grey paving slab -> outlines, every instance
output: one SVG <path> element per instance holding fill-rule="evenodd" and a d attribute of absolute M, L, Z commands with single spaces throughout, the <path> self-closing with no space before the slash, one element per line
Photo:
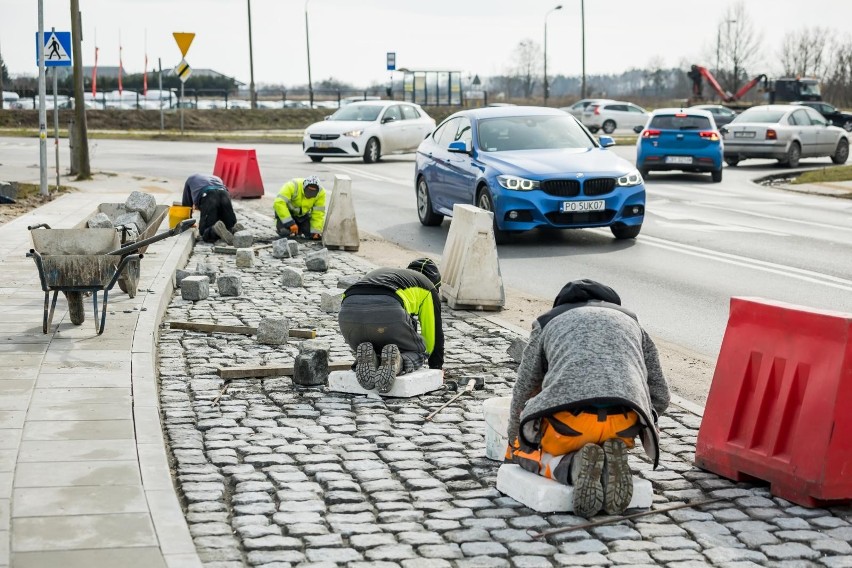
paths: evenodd
<path fill-rule="evenodd" d="M 76 403 L 129 404 L 131 400 L 130 387 L 67 387 L 65 388 L 51 388 L 47 389 L 35 388 L 33 392 L 32 405 L 45 405 L 61 403 Z"/>
<path fill-rule="evenodd" d="M 83 402 L 45 403 L 40 404 L 36 403 L 31 403 L 27 417 L 27 421 L 39 421 L 43 420 L 50 421 L 62 420 L 79 421 L 104 420 L 132 420 L 132 406 L 129 400 L 122 402 L 100 403 Z"/>
<path fill-rule="evenodd" d="M 15 467 L 18 450 L 12 449 L 10 450 L 0 450 L 0 472 L 4 472 L 13 471 Z"/>
<path fill-rule="evenodd" d="M 138 548 L 118 548 L 106 550 L 68 550 L 44 552 L 19 552 L 14 554 L 13 559 L 16 568 L 113 568 L 167 568 L 167 564 L 158 547 L 140 547 Z"/>
<path fill-rule="evenodd" d="M 96 440 L 119 439 L 134 439 L 134 420 L 61 420 L 29 421 L 23 429 L 23 439 L 32 441 L 37 440 L 47 441 L 52 440 Z"/>
<path fill-rule="evenodd" d="M 12 527 L 11 550 L 13 554 L 20 552 L 81 550 L 86 549 L 111 549 L 127 547 L 153 547 L 158 545 L 149 513 L 131 513 L 124 514 L 85 515 L 13 518 Z"/>
<path fill-rule="evenodd" d="M 22 410 L 17 411 L 6 411 L 0 412 L 0 428 L 19 428 L 23 427 L 26 411 Z"/>
<path fill-rule="evenodd" d="M 141 477 L 137 460 L 118 461 L 47 462 L 19 463 L 15 472 L 15 488 L 36 488 L 74 486 L 92 486 L 99 487 L 117 485 L 132 485 L 141 486 Z"/>
<path fill-rule="evenodd" d="M 39 373 L 34 387 L 42 389 L 55 388 L 61 389 L 66 388 L 100 388 L 129 387 L 131 383 L 131 373 L 129 369 L 125 371 L 103 371 L 87 373 Z"/>
<path fill-rule="evenodd" d="M 18 458 L 18 462 L 55 462 L 78 461 L 108 461 L 133 460 L 137 458 L 135 440 L 79 440 L 57 441 L 36 441 L 24 440 L 21 444 Z"/>
<path fill-rule="evenodd" d="M 112 514 L 117 513 L 148 513 L 148 505 L 141 486 L 114 485 L 110 486 L 78 486 L 54 487 L 16 488 L 13 492 L 12 518 L 27 517 Z"/>
<path fill-rule="evenodd" d="M 0 450 L 17 450 L 21 441 L 22 429 L 20 428 L 0 428 Z"/>

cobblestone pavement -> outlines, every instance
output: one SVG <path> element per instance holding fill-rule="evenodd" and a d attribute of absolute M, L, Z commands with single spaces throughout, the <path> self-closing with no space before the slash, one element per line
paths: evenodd
<path fill-rule="evenodd" d="M 484 458 L 482 400 L 509 394 L 517 366 L 506 353 L 515 334 L 471 312 L 445 310 L 447 377 L 486 374 L 486 389 L 463 397 L 429 423 L 423 418 L 450 396 L 442 391 L 410 400 L 381 400 L 295 387 L 288 377 L 234 380 L 216 405 L 223 383 L 215 373 L 216 365 L 291 364 L 301 340 L 292 338 L 286 346 L 259 345 L 253 337 L 162 329 L 159 352 L 162 415 L 173 459 L 175 480 L 199 555 L 207 567 L 267 566 L 399 566 L 408 567 L 665 566 L 671 568 L 714 566 L 852 567 L 852 508 L 806 509 L 771 496 L 766 488 L 737 484 L 697 469 L 692 464 L 700 417 L 673 406 L 661 420 L 662 452 L 660 467 L 654 471 L 639 449 L 630 457 L 634 473 L 653 482 L 655 508 L 703 498 L 724 497 L 726 501 L 553 536 L 546 541 L 533 540 L 528 531 L 582 524 L 586 520 L 564 514 L 537 514 L 494 490 L 498 463 Z M 242 275 L 242 296 L 221 298 L 212 284 L 208 300 L 188 302 L 175 296 L 165 320 L 192 320 L 255 326 L 264 315 L 285 315 L 295 327 L 317 327 L 318 338 L 330 342 L 332 359 L 351 359 L 351 353 L 336 329 L 336 315 L 320 311 L 320 293 L 335 290 L 339 276 L 363 273 L 371 268 L 353 254 L 332 251 L 328 272 L 304 272 L 305 287 L 284 288 L 278 276 L 283 266 L 304 268 L 304 258 L 274 259 L 267 248 L 256 259 L 254 268 L 235 269 L 235 256 L 212 253 L 212 247 L 199 242 L 188 267 L 206 263 L 221 273 L 234 272 Z M 273 238 L 257 218 L 244 221 L 256 234 Z"/>

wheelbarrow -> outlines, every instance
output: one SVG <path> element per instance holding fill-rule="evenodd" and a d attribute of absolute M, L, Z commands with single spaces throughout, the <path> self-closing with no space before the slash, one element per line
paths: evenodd
<path fill-rule="evenodd" d="M 154 236 L 157 230 L 169 212 L 169 205 L 158 205 L 154 214 L 143 231 L 134 239 L 129 239 L 129 233 L 126 226 L 121 225 L 116 227 L 121 237 L 121 246 L 128 245 Z M 122 271 L 117 282 L 120 289 L 127 294 L 130 298 L 134 298 L 137 292 L 140 275 L 140 264 L 138 260 L 134 260 L 128 263 L 126 270 Z M 79 224 L 75 228 L 86 228 L 90 218 L 99 213 L 105 213 L 110 219 L 114 219 L 127 211 L 124 203 L 101 203 L 93 214 Z M 146 252 L 147 244 L 135 251 L 142 255 Z"/>
<path fill-rule="evenodd" d="M 195 224 L 195 219 L 188 219 L 172 229 L 146 239 L 139 240 L 122 247 L 119 234 L 113 229 L 52 229 L 44 224 L 29 227 L 34 246 L 26 256 L 34 259 L 38 272 L 44 296 L 43 333 L 47 334 L 52 321 L 59 292 L 64 292 L 69 306 L 69 313 L 72 324 L 81 325 L 85 320 L 83 294 L 92 293 L 95 329 L 98 335 L 103 334 L 108 304 L 108 294 L 131 263 L 138 263 L 144 256 L 135 252 L 141 248 L 187 230 Z M 99 319 L 98 294 L 103 292 Z"/>

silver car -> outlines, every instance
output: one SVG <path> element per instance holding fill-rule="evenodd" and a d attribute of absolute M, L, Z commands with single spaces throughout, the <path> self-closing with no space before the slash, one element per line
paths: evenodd
<path fill-rule="evenodd" d="M 842 129 L 831 125 L 816 111 L 808 107 L 792 105 L 765 105 L 749 108 L 720 130 L 723 135 L 725 162 L 730 166 L 736 166 L 742 159 L 755 158 L 777 159 L 782 165 L 797 167 L 801 158 L 816 157 L 830 157 L 835 164 L 842 164 L 847 161 L 849 154 L 848 134 Z"/>

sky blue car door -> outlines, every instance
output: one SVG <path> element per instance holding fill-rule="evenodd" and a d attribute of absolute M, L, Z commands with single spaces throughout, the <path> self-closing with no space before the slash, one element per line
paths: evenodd
<path fill-rule="evenodd" d="M 455 152 L 449 154 L 447 161 L 448 189 L 452 196 L 453 203 L 474 204 L 475 185 L 478 171 L 474 165 L 471 154 Z M 465 142 L 472 150 L 472 130 L 471 121 L 466 117 L 460 117 L 457 130 L 453 141 Z"/>
<path fill-rule="evenodd" d="M 429 184 L 430 196 L 433 203 L 433 209 L 442 214 L 452 215 L 453 199 L 451 188 L 449 160 L 453 159 L 453 155 L 447 149 L 450 142 L 454 140 L 458 128 L 459 118 L 454 118 L 445 122 L 434 134 L 435 145 L 431 150 L 431 155 L 433 175 Z"/>

